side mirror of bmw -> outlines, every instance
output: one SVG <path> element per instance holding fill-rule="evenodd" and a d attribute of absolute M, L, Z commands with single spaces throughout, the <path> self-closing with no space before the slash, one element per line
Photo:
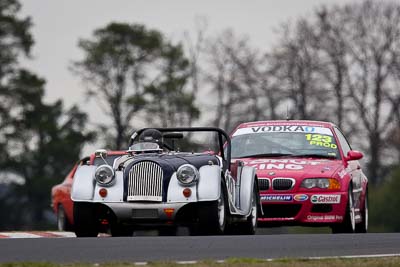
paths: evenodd
<path fill-rule="evenodd" d="M 346 161 L 358 160 L 362 158 L 363 158 L 363 154 L 361 152 L 353 150 L 350 150 L 347 154 Z"/>

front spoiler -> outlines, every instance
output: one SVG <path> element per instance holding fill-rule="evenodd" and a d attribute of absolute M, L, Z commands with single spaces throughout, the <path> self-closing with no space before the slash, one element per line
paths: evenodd
<path fill-rule="evenodd" d="M 298 192 L 284 195 L 290 195 L 294 198 L 290 201 L 262 202 L 262 205 L 291 205 L 289 204 L 297 205 L 301 205 L 301 207 L 296 215 L 292 217 L 268 217 L 268 214 L 264 214 L 264 217 L 258 217 L 258 226 L 292 226 L 296 225 L 301 226 L 317 226 L 319 225 L 324 226 L 343 222 L 345 215 L 348 197 L 347 192 L 334 192 Z M 328 212 L 313 212 L 312 208 L 315 203 L 311 203 L 311 199 L 313 195 L 340 195 L 340 203 L 332 203 L 332 210 Z M 300 200 L 296 201 L 294 197 L 296 195 L 305 195 L 307 196 L 306 200 Z"/>

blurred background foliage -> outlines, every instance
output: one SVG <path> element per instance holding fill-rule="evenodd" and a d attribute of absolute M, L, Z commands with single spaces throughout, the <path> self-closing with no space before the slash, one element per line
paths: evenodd
<path fill-rule="evenodd" d="M 131 132 L 140 127 L 160 127 L 211 125 L 230 131 L 239 123 L 246 121 L 284 119 L 289 118 L 331 121 L 341 128 L 355 148 L 364 152 L 364 169 L 370 181 L 370 225 L 372 231 L 399 231 L 400 217 L 396 211 L 400 196 L 396 191 L 400 184 L 400 3 L 392 1 L 364 1 L 343 5 L 319 6 L 308 17 L 300 17 L 277 26 L 274 46 L 267 48 L 256 48 L 246 36 L 239 36 L 230 28 L 216 34 L 207 33 L 207 20 L 197 20 L 197 31 L 177 42 L 171 40 L 158 30 L 148 28 L 144 25 L 114 22 L 93 30 L 93 34 L 76 42 L 83 55 L 70 66 L 71 71 L 84 82 L 88 99 L 96 102 L 106 120 L 99 120 L 96 114 L 84 113 L 84 107 L 64 107 L 62 99 L 49 104 L 43 100 L 46 88 L 46 79 L 20 65 L 20 58 L 29 58 L 34 41 L 31 17 L 20 17 L 20 5 L 18 0 L 0 0 L 0 150 L 0 230 L 29 229 L 48 229 L 51 222 L 50 187 L 60 182 L 82 154 L 83 147 L 91 142 L 112 149 L 125 149 Z"/>

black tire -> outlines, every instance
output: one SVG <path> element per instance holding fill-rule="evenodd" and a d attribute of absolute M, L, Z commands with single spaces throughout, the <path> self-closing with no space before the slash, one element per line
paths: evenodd
<path fill-rule="evenodd" d="M 159 236 L 176 236 L 177 234 L 177 230 L 178 230 L 176 226 L 170 226 L 166 227 L 162 227 L 158 229 L 158 232 Z"/>
<path fill-rule="evenodd" d="M 227 225 L 229 210 L 227 199 L 227 195 L 225 185 L 221 183 L 221 193 L 219 199 L 216 201 L 208 203 L 204 206 L 198 210 L 199 221 L 198 225 L 191 228 L 191 235 L 220 235 L 224 233 Z"/>
<path fill-rule="evenodd" d="M 343 222 L 339 224 L 333 225 L 331 227 L 332 229 L 332 233 L 336 234 L 337 233 L 354 233 L 355 231 L 355 218 L 354 203 L 352 189 L 351 183 L 349 186 L 348 193 L 348 199 L 346 209 L 346 211 Z"/>
<path fill-rule="evenodd" d="M 116 218 L 112 218 L 114 219 L 110 222 L 110 232 L 113 238 L 114 237 L 132 237 L 134 231 L 133 226 L 125 225 L 122 224 L 118 222 Z"/>
<path fill-rule="evenodd" d="M 240 223 L 236 229 L 236 234 L 243 235 L 254 235 L 256 231 L 257 227 L 258 215 L 258 207 L 259 209 L 257 202 L 258 197 L 258 193 L 255 185 L 254 185 L 252 201 L 251 205 L 251 212 L 245 222 L 241 223 Z"/>
<path fill-rule="evenodd" d="M 79 202 L 74 202 L 74 227 L 75 233 L 77 237 L 97 237 L 99 231 L 99 227 L 98 221 L 95 210 L 95 207 L 93 203 Z"/>
<path fill-rule="evenodd" d="M 364 207 L 361 214 L 362 220 L 361 222 L 356 225 L 356 233 L 367 233 L 368 231 L 368 221 L 369 217 L 368 210 L 368 189 L 365 194 L 364 203 Z"/>
<path fill-rule="evenodd" d="M 66 215 L 65 210 L 61 204 L 58 206 L 57 219 L 57 227 L 59 231 L 72 231 L 73 229 L 73 228 Z"/>
<path fill-rule="evenodd" d="M 134 232 L 133 228 L 129 226 L 125 226 L 120 224 L 116 225 L 111 225 L 110 230 L 112 237 L 132 237 Z"/>

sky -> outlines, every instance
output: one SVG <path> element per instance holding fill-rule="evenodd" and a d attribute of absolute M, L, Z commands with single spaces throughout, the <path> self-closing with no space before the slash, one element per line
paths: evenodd
<path fill-rule="evenodd" d="M 207 32 L 212 35 L 220 32 L 225 29 L 230 28 L 239 36 L 246 35 L 255 47 L 267 51 L 274 43 L 274 30 L 281 24 L 289 20 L 294 20 L 300 16 L 306 16 L 312 13 L 314 9 L 322 4 L 341 4 L 359 1 L 356 0 L 231 0 L 67 0 L 19 0 L 22 5 L 21 16 L 31 16 L 33 23 L 32 32 L 35 42 L 32 52 L 33 58 L 29 60 L 23 60 L 21 64 L 47 80 L 45 100 L 52 101 L 62 98 L 67 107 L 76 104 L 89 113 L 90 121 L 94 122 L 104 119 L 95 103 L 87 102 L 84 92 L 85 88 L 78 77 L 68 69 L 72 62 L 82 58 L 82 54 L 77 45 L 79 38 L 90 38 L 95 29 L 103 27 L 112 21 L 143 24 L 147 27 L 159 30 L 166 36 L 174 40 L 182 40 L 184 32 L 194 33 L 195 27 L 195 19 L 199 17 L 206 19 L 208 23 Z"/>

